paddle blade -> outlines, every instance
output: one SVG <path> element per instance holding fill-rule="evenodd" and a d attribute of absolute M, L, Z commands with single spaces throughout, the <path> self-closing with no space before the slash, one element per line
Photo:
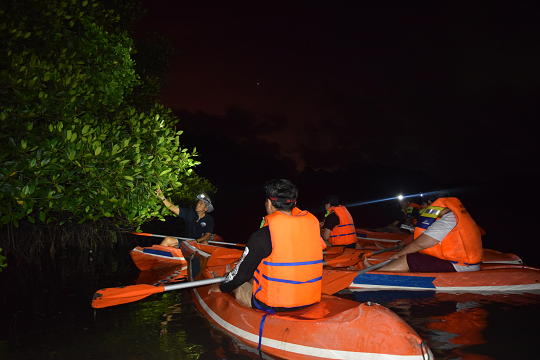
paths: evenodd
<path fill-rule="evenodd" d="M 94 294 L 92 301 L 92 307 L 97 308 L 101 308 L 123 304 L 140 300 L 150 295 L 164 291 L 164 286 L 140 285 L 129 286 L 116 288 L 107 288 L 99 290 Z"/>
<path fill-rule="evenodd" d="M 353 281 L 357 274 L 356 272 L 345 272 L 338 271 L 331 273 L 322 277 L 322 293 L 325 294 L 330 295 L 340 291 L 348 287 Z"/>
<path fill-rule="evenodd" d="M 353 253 L 344 254 L 333 259 L 328 260 L 323 264 L 335 267 L 345 267 L 352 266 L 359 262 L 362 258 L 365 252 L 357 251 Z"/>

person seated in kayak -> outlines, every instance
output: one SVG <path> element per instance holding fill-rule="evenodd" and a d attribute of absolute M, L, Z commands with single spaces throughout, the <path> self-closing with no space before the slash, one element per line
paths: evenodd
<path fill-rule="evenodd" d="M 320 224 L 321 228 L 321 235 L 327 246 L 343 246 L 347 248 L 355 248 L 357 241 L 356 231 L 352 217 L 346 207 L 342 205 L 339 205 L 339 200 L 337 196 L 333 195 L 329 195 L 322 201 L 327 211 L 323 220 Z"/>
<path fill-rule="evenodd" d="M 214 219 L 207 213 L 212 212 L 214 208 L 209 198 L 203 194 L 197 195 L 198 202 L 196 205 L 195 210 L 176 206 L 166 199 L 160 189 L 158 189 L 156 194 L 163 202 L 166 207 L 172 212 L 185 221 L 185 231 L 184 236 L 188 238 L 193 238 L 199 243 L 208 244 L 208 240 L 213 239 L 214 225 Z M 162 246 L 178 247 L 178 239 L 168 236 L 161 242 Z"/>
<path fill-rule="evenodd" d="M 377 228 L 377 231 L 381 232 L 398 233 L 411 233 L 406 230 L 401 229 L 402 224 L 414 227 L 415 222 L 419 215 L 420 205 L 413 202 L 406 198 L 402 198 L 399 202 L 401 209 L 398 216 L 395 221 L 388 225 L 382 228 Z"/>
<path fill-rule="evenodd" d="M 436 197 L 432 196 L 422 197 L 421 207 L 419 210 L 419 217 L 436 199 Z"/>
<path fill-rule="evenodd" d="M 379 271 L 418 272 L 452 272 L 475 271 L 479 270 L 483 257 L 480 229 L 460 201 L 453 197 L 439 198 L 422 213 L 415 228 L 414 240 L 389 258 L 394 261 L 377 270 Z M 364 267 L 371 267 L 370 263 L 365 258 Z"/>
<path fill-rule="evenodd" d="M 265 185 L 266 196 L 265 205 L 267 214 L 264 225 L 250 236 L 242 256 L 233 270 L 228 273 L 224 283 L 210 287 L 211 292 L 221 291 L 227 293 L 234 293 L 238 302 L 245 306 L 267 311 L 289 311 L 302 308 L 321 301 L 321 294 L 323 258 L 323 243 L 317 218 L 307 211 L 302 211 L 296 207 L 298 191 L 295 185 L 287 179 L 270 180 Z"/>

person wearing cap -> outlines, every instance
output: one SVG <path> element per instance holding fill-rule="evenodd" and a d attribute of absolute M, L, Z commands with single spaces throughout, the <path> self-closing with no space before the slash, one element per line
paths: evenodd
<path fill-rule="evenodd" d="M 356 231 L 352 217 L 346 207 L 342 205 L 339 205 L 339 198 L 335 195 L 328 195 L 323 201 L 323 203 L 327 212 L 324 219 L 320 224 L 321 228 L 321 235 L 327 245 L 334 246 L 343 246 L 347 248 L 355 248 L 357 241 Z"/>
<path fill-rule="evenodd" d="M 196 239 L 200 243 L 206 244 L 213 238 L 214 224 L 214 219 L 208 213 L 214 210 L 214 208 L 209 198 L 203 194 L 197 195 L 198 202 L 194 210 L 186 208 L 182 208 L 174 205 L 167 199 L 165 197 L 159 188 L 156 193 L 156 194 L 163 202 L 166 207 L 172 212 L 185 221 L 185 237 Z M 178 239 L 168 236 L 161 242 L 161 245 L 165 246 L 178 247 Z"/>
<path fill-rule="evenodd" d="M 298 191 L 293 183 L 285 179 L 267 181 L 265 185 L 266 196 L 265 205 L 267 215 L 264 221 L 264 226 L 252 233 L 246 245 L 245 251 L 234 269 L 228 273 L 223 283 L 211 285 L 210 292 L 219 292 L 234 293 L 237 300 L 245 306 L 267 311 L 290 311 L 311 305 L 321 300 L 323 253 L 324 244 L 321 239 L 318 221 L 315 216 L 296 207 Z"/>
<path fill-rule="evenodd" d="M 398 233 L 406 233 L 411 234 L 406 230 L 401 229 L 401 225 L 405 225 L 409 226 L 414 227 L 416 221 L 419 217 L 419 211 L 422 207 L 406 198 L 404 198 L 399 200 L 400 210 L 399 214 L 395 221 L 388 225 L 382 228 L 377 228 L 377 231 L 381 232 Z"/>

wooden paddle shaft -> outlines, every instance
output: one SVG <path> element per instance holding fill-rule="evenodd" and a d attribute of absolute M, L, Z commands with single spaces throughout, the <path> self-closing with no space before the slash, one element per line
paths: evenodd
<path fill-rule="evenodd" d="M 220 278 L 214 278 L 194 281 L 192 282 L 188 282 L 170 285 L 165 285 L 164 287 L 164 291 L 168 291 L 182 289 L 208 285 L 222 282 L 227 278 L 223 277 L 218 277 Z"/>

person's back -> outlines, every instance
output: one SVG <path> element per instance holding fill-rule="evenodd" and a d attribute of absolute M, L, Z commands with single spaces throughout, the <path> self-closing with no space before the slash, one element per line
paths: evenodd
<path fill-rule="evenodd" d="M 284 308 L 290 308 L 310 305 L 321 300 L 322 256 L 318 222 L 316 218 L 308 212 L 294 208 L 290 216 L 280 211 L 276 211 L 265 218 L 270 231 L 272 242 L 272 253 L 262 261 L 254 275 L 255 281 L 253 290 L 256 302 L 264 306 Z"/>
<path fill-rule="evenodd" d="M 221 291 L 235 294 L 237 300 L 244 305 L 270 311 L 288 311 L 304 307 L 320 301 L 321 295 L 323 243 L 319 233 L 319 225 L 317 219 L 307 211 L 301 211 L 295 207 L 298 192 L 295 185 L 286 179 L 268 181 L 265 185 L 266 195 L 265 207 L 268 214 L 265 218 L 263 227 L 257 230 L 250 236 L 244 252 L 235 269 L 227 274 L 225 281 L 218 287 L 212 287 L 211 291 Z"/>
<path fill-rule="evenodd" d="M 458 198 L 448 197 L 438 199 L 429 206 L 420 217 L 416 227 L 414 237 L 418 238 L 426 229 L 430 228 L 439 217 L 439 213 L 444 209 L 449 209 L 451 213 L 449 215 L 453 226 L 444 237 L 439 244 L 430 248 L 419 251 L 422 253 L 451 261 L 455 264 L 461 266 L 469 266 L 479 264 L 482 260 L 482 244 L 480 231 L 477 225 Z"/>
<path fill-rule="evenodd" d="M 329 195 L 322 201 L 327 211 L 325 218 L 321 225 L 321 233 L 324 240 L 332 246 L 342 246 L 354 248 L 357 242 L 357 237 L 354 222 L 351 215 L 345 206 L 339 204 L 339 200 L 337 196 L 333 195 Z"/>

